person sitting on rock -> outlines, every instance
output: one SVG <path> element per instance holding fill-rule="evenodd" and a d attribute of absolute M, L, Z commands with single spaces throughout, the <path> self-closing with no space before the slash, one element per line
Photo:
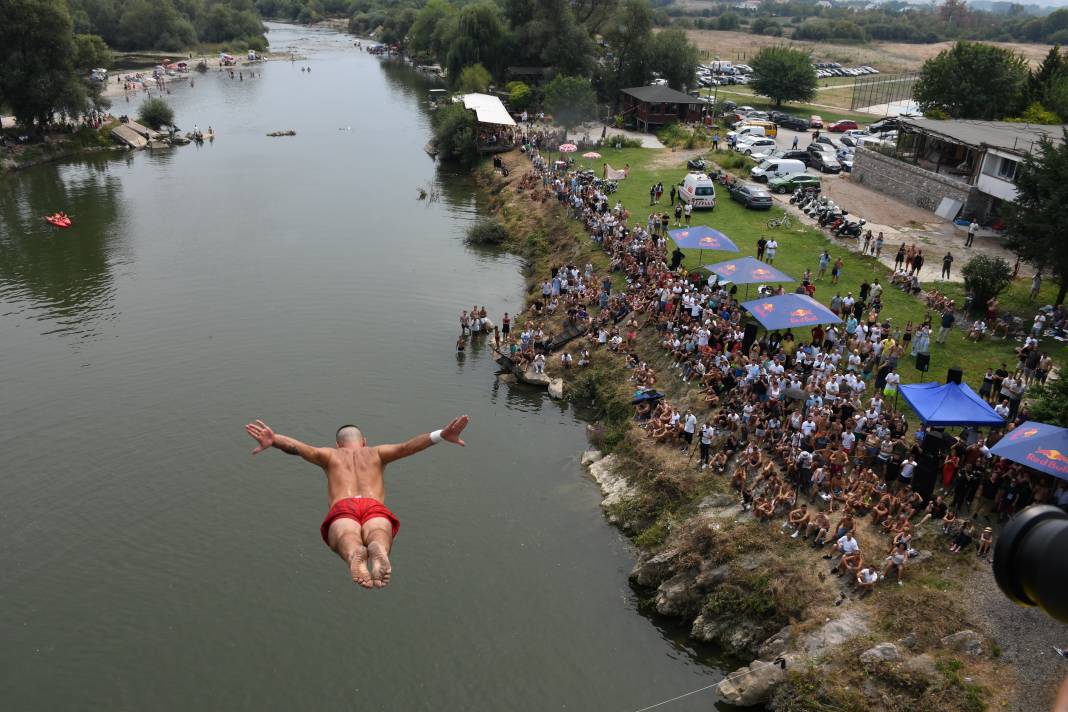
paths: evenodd
<path fill-rule="evenodd" d="M 977 548 L 977 556 L 981 558 L 988 558 L 993 541 L 993 528 L 988 526 L 983 529 Z"/>
<path fill-rule="evenodd" d="M 873 590 L 875 585 L 879 579 L 878 573 L 872 567 L 864 567 L 858 573 L 856 579 L 856 585 L 862 596 L 869 594 Z"/>
<path fill-rule="evenodd" d="M 886 557 L 886 562 L 881 575 L 882 578 L 886 578 L 892 569 L 896 569 L 898 585 L 903 585 L 902 577 L 908 558 L 908 549 L 905 543 L 899 541 L 890 555 Z"/>
<path fill-rule="evenodd" d="M 798 508 L 789 513 L 787 522 L 783 526 L 784 530 L 792 528 L 791 538 L 797 538 L 800 534 L 801 530 L 807 526 L 810 520 L 810 516 L 806 504 L 802 503 Z"/>
<path fill-rule="evenodd" d="M 851 585 L 855 580 L 864 563 L 862 556 L 859 551 L 849 553 L 843 556 L 840 565 L 839 573 L 845 576 L 847 585 Z"/>
<path fill-rule="evenodd" d="M 821 511 L 811 518 L 805 529 L 805 534 L 806 540 L 815 531 L 815 536 L 813 542 L 813 546 L 821 546 L 825 545 L 830 526 L 830 522 L 827 515 Z"/>
<path fill-rule="evenodd" d="M 773 518 L 774 512 L 774 506 L 772 501 L 760 496 L 756 501 L 756 505 L 753 511 L 758 520 L 762 522 L 768 522 Z"/>

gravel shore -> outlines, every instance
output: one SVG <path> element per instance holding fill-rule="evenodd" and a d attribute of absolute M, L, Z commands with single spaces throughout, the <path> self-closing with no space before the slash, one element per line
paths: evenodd
<path fill-rule="evenodd" d="M 1058 686 L 1068 673 L 1068 660 L 1057 655 L 1052 647 L 1068 647 L 1068 625 L 1055 621 L 1037 608 L 1029 608 L 1013 604 L 1004 596 L 996 585 L 991 567 L 986 567 L 975 574 L 971 597 L 976 618 L 982 627 L 981 632 L 996 643 L 1000 650 L 1000 659 L 1014 667 L 1018 678 L 1016 693 L 1008 708 L 1014 712 L 1038 712 L 1051 709 Z"/>

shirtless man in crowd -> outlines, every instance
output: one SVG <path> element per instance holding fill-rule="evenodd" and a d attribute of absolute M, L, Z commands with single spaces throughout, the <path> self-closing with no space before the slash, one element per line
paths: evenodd
<path fill-rule="evenodd" d="M 399 527 L 399 520 L 384 504 L 383 470 L 387 464 L 421 451 L 443 440 L 464 446 L 459 436 L 468 423 L 468 415 L 455 418 L 443 429 L 416 436 L 404 443 L 368 446 L 362 431 L 354 425 L 344 425 L 336 432 L 336 447 L 314 447 L 290 437 L 275 433 L 261 420 L 246 425 L 246 430 L 258 443 L 252 454 L 274 447 L 288 454 L 301 456 L 307 462 L 320 466 L 326 474 L 330 507 L 320 529 L 323 541 L 348 564 L 352 580 L 363 588 L 382 588 L 390 582 L 391 566 L 388 556 Z"/>

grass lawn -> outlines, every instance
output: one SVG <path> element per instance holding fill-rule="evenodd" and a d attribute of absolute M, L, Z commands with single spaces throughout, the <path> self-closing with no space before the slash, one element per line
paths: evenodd
<path fill-rule="evenodd" d="M 858 294 L 861 282 L 877 279 L 884 285 L 882 318 L 901 328 L 910 320 L 915 324 L 921 323 L 929 311 L 922 301 L 890 286 L 890 271 L 874 258 L 861 256 L 816 229 L 796 223 L 789 229 L 768 230 L 767 219 L 783 214 L 777 206 L 768 211 L 752 211 L 729 199 L 724 190 L 717 190 L 717 207 L 713 210 L 695 211 L 692 224 L 710 226 L 725 233 L 742 249 L 740 254 L 704 251 L 703 262 L 708 264 L 746 255 L 755 256 L 757 240 L 763 235 L 774 235 L 780 244 L 774 266 L 799 278 L 807 267 L 816 274 L 819 254 L 827 248 L 833 260 L 841 256 L 845 265 L 839 285 L 831 285 L 829 276 L 817 284 L 815 297 L 826 305 L 836 292 Z M 601 160 L 617 168 L 630 164 L 630 174 L 615 195 L 631 212 L 631 223 L 644 222 L 652 210 L 670 209 L 669 198 L 670 185 L 681 180 L 686 173 L 685 160 L 674 161 L 667 150 L 637 149 L 605 149 Z M 916 370 L 907 352 L 900 363 L 899 372 L 906 383 L 944 381 L 947 368 L 961 366 L 966 380 L 977 391 L 986 369 L 1006 362 L 1011 370 L 1015 365 L 1014 341 L 986 340 L 975 343 L 964 340 L 963 319 L 959 319 L 945 346 L 932 343 L 930 371 L 925 374 Z M 1005 308 L 1025 318 L 1029 327 L 1034 308 L 1026 306 L 1030 280 L 1018 280 L 1001 298 Z M 662 181 L 666 189 L 659 207 L 649 207 L 649 186 Z M 1061 366 L 1064 362 L 1064 346 L 1048 338 L 1042 345 Z M 1052 280 L 1048 280 L 1041 295 L 1043 303 L 1050 303 L 1058 290 Z M 686 250 L 685 267 L 698 269 L 700 250 Z M 958 304 L 963 303 L 963 291 L 960 285 L 948 283 L 943 291 L 959 297 Z M 931 313 L 933 321 L 937 328 L 939 314 Z M 722 159 L 726 153 L 712 154 Z"/>

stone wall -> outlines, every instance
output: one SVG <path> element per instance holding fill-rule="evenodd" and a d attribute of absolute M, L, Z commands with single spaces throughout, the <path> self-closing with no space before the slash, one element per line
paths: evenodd
<path fill-rule="evenodd" d="M 855 153 L 854 163 L 851 179 L 857 183 L 905 202 L 933 212 L 946 196 L 963 203 L 965 214 L 969 213 L 981 203 L 984 196 L 975 188 L 955 179 L 936 173 L 865 148 L 858 148 Z"/>

